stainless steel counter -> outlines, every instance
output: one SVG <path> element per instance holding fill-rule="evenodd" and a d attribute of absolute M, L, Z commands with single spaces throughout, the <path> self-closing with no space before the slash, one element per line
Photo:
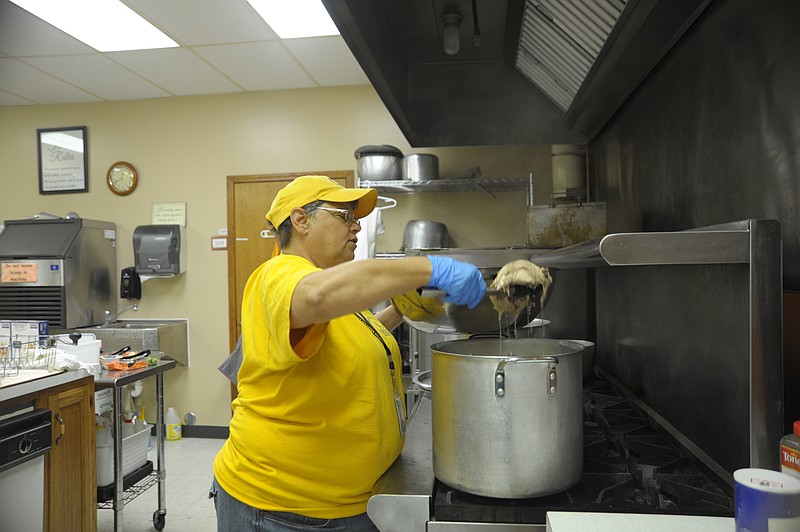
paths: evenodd
<path fill-rule="evenodd" d="M 367 512 L 369 516 L 382 532 L 399 532 L 426 531 L 426 524 L 430 519 L 430 500 L 434 483 L 432 459 L 431 402 L 429 394 L 423 394 L 412 409 L 408 422 L 405 446 L 400 456 L 381 478 L 377 482 L 367 506 Z"/>
<path fill-rule="evenodd" d="M 435 477 L 433 472 L 431 423 L 432 419 L 431 399 L 429 394 L 423 394 L 413 408 L 409 417 L 408 428 L 405 445 L 401 455 L 379 480 L 367 505 L 367 513 L 381 532 L 421 532 L 430 531 L 453 532 L 544 532 L 545 525 L 502 523 L 463 522 L 436 521 L 431 515 L 431 498 L 434 488 Z"/>

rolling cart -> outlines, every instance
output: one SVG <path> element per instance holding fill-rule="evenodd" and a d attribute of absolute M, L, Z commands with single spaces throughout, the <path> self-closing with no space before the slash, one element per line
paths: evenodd
<path fill-rule="evenodd" d="M 123 531 L 123 509 L 126 504 L 154 485 L 158 484 L 158 507 L 153 516 L 153 524 L 156 530 L 161 531 L 165 527 L 166 511 L 165 481 L 166 477 L 164 444 L 165 438 L 163 387 L 163 373 L 175 367 L 177 363 L 173 360 L 161 360 L 155 365 L 135 370 L 117 371 L 103 370 L 95 381 L 95 389 L 100 390 L 109 388 L 113 389 L 113 454 L 114 458 L 113 495 L 110 501 L 98 502 L 97 508 L 114 508 L 114 531 L 119 532 Z M 123 415 L 122 402 L 123 398 L 122 387 L 151 376 L 156 376 L 157 419 L 156 424 L 157 458 L 156 470 L 152 471 L 152 464 L 148 462 L 150 470 L 140 468 L 126 476 L 123 473 L 123 444 L 122 431 Z"/>

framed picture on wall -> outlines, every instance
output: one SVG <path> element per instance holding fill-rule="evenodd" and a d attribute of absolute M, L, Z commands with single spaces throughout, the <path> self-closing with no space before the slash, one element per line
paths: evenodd
<path fill-rule="evenodd" d="M 39 168 L 39 194 L 51 194 L 81 192 L 88 192 L 88 177 L 87 128 L 83 126 L 73 127 L 41 129 L 37 129 Z"/>

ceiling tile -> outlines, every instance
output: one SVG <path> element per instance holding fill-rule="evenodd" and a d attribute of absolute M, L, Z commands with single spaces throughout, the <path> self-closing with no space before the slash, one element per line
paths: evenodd
<path fill-rule="evenodd" d="M 277 40 L 277 36 L 265 22 L 255 12 L 245 0 L 142 0 L 126 0 L 125 3 L 181 43 L 190 46 L 272 40 Z"/>
<path fill-rule="evenodd" d="M 334 86 L 368 84 L 368 79 L 348 48 L 341 36 L 322 37 L 284 40 L 283 44 L 321 86 Z"/>
<path fill-rule="evenodd" d="M 6 54 L 17 57 L 87 53 L 95 52 L 95 50 L 6 0 L 2 0 L 0 4 L 0 49 Z"/>
<path fill-rule="evenodd" d="M 170 96 L 170 94 L 100 54 L 71 56 L 30 58 L 25 61 L 35 67 L 47 71 L 56 77 L 96 95 L 105 100 L 127 100 Z M 90 77 L 85 74 L 91 72 Z"/>
<path fill-rule="evenodd" d="M 15 58 L 1 58 L 0 63 L 0 88 L 12 94 L 29 99 L 39 104 L 62 103 L 81 103 L 99 101 L 97 97 L 79 89 L 63 81 L 41 71 Z"/>
<path fill-rule="evenodd" d="M 71 103 L 287 89 L 368 84 L 368 80 L 340 36 L 281 40 L 245 0 L 121 0 L 181 44 L 180 48 L 101 53 L 53 27 L 7 0 L 0 0 L 0 92 L 0 106 L 45 103 Z"/>
<path fill-rule="evenodd" d="M 3 90 L 0 90 L 0 106 L 7 106 L 30 105 L 37 103 L 7 92 Z"/>
<path fill-rule="evenodd" d="M 243 90 L 190 50 L 182 48 L 108 53 L 108 57 L 132 71 L 174 95 L 191 95 L 238 92 Z"/>
<path fill-rule="evenodd" d="M 233 81 L 247 90 L 276 90 L 296 88 L 307 88 L 317 86 L 314 82 L 278 42 L 261 42 L 255 43 L 195 47 L 195 51 L 201 55 Z"/>

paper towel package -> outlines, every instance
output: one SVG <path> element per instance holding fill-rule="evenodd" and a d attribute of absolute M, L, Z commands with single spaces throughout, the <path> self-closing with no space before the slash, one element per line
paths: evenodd
<path fill-rule="evenodd" d="M 750 468 L 734 471 L 735 522 L 737 532 L 797 532 L 800 528 L 800 480 L 779 472 L 765 469 Z"/>
<path fill-rule="evenodd" d="M 78 345 L 62 342 L 57 345 L 63 351 L 76 355 L 81 362 L 88 364 L 98 364 L 100 352 L 102 345 L 102 341 L 90 336 L 84 336 L 78 340 Z"/>

